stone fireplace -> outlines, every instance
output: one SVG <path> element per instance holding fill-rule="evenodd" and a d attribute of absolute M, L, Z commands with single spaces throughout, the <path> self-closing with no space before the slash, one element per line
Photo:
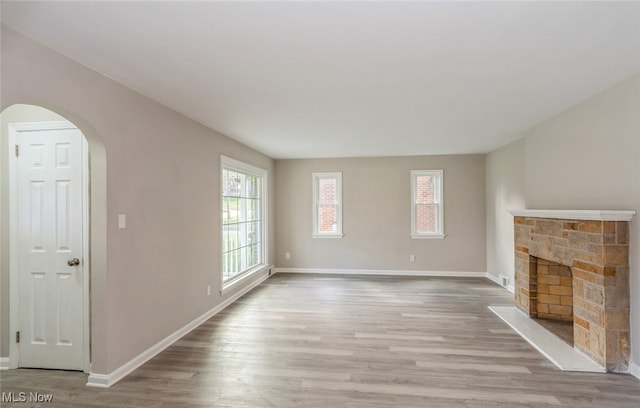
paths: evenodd
<path fill-rule="evenodd" d="M 627 373 L 630 349 L 629 304 L 630 299 L 629 278 L 629 223 L 635 211 L 569 211 L 520 210 L 511 212 L 514 216 L 515 248 L 515 305 L 530 317 L 573 321 L 573 346 L 610 371 Z"/>

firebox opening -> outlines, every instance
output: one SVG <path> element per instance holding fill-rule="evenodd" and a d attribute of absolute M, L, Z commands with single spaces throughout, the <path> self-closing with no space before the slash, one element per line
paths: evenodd
<path fill-rule="evenodd" d="M 544 327 L 572 346 L 574 345 L 573 330 L 573 285 L 571 267 L 544 259 L 531 256 L 536 275 L 537 291 L 536 307 L 537 315 L 537 321 Z"/>

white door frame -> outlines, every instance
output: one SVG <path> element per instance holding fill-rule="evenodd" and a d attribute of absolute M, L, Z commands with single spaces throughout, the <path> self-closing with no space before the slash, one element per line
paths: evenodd
<path fill-rule="evenodd" d="M 15 334 L 18 330 L 20 320 L 19 299 L 18 236 L 18 197 L 17 193 L 18 183 L 17 159 L 15 153 L 15 147 L 18 143 L 18 132 L 29 130 L 78 129 L 73 124 L 67 121 L 58 121 L 54 122 L 36 122 L 8 123 L 9 185 L 9 207 L 10 281 L 9 344 L 9 361 L 8 368 L 13 369 L 19 367 L 19 348 L 16 342 Z M 82 171 L 82 183 L 83 187 L 82 208 L 83 235 L 82 239 L 83 261 L 83 371 L 89 373 L 91 368 L 90 357 L 90 300 L 89 291 L 90 283 L 89 222 L 89 169 L 88 146 L 86 137 L 82 134 L 81 147 L 83 156 Z"/>

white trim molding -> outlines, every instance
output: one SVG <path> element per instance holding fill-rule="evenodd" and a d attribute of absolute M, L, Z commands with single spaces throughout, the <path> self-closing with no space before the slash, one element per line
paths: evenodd
<path fill-rule="evenodd" d="M 269 199 L 268 195 L 269 187 L 269 171 L 265 169 L 232 158 L 224 155 L 220 155 L 220 189 L 219 193 L 220 199 L 220 245 L 220 278 L 222 293 L 232 290 L 235 282 L 249 276 L 254 276 L 256 272 L 263 268 L 268 268 L 269 262 L 269 225 L 268 218 L 269 210 L 268 205 Z M 261 257 L 260 263 L 246 269 L 246 265 L 240 268 L 244 269 L 225 281 L 224 274 L 224 259 L 226 255 L 224 251 L 224 244 L 225 240 L 224 233 L 225 220 L 224 213 L 224 202 L 225 198 L 232 198 L 235 196 L 226 196 L 224 191 L 225 187 L 224 178 L 225 170 L 230 171 L 234 171 L 244 175 L 253 176 L 259 178 L 261 182 L 259 196 L 260 204 L 260 215 L 259 220 L 260 242 L 261 248 L 259 253 Z M 245 219 L 239 224 L 245 224 L 249 221 Z M 238 250 L 238 248 L 229 250 L 229 252 Z M 246 196 L 241 200 L 246 202 Z"/>
<path fill-rule="evenodd" d="M 437 170 L 410 170 L 411 182 L 411 239 L 443 239 L 447 236 L 444 232 L 444 218 L 443 169 Z M 436 230 L 428 232 L 418 230 L 418 226 L 417 222 L 418 212 L 417 207 L 420 205 L 428 205 L 437 208 L 437 221 Z M 434 202 L 430 203 L 421 202 L 418 196 L 418 177 L 431 177 L 434 181 Z"/>
<path fill-rule="evenodd" d="M 88 379 L 87 386 L 106 388 L 110 387 L 167 348 L 184 336 L 221 311 L 247 293 L 269 278 L 268 270 L 265 270 L 265 274 L 261 277 L 208 311 L 152 346 L 115 370 L 108 374 L 90 373 Z"/>
<path fill-rule="evenodd" d="M 545 210 L 523 209 L 508 210 L 513 216 L 539 218 L 561 219 L 580 220 L 613 221 L 630 221 L 637 212 L 634 210 Z"/>
<path fill-rule="evenodd" d="M 344 237 L 345 235 L 341 233 L 337 234 L 331 233 L 327 233 L 323 234 L 312 234 L 312 238 L 317 239 L 332 239 L 336 238 L 339 239 Z"/>
<path fill-rule="evenodd" d="M 9 357 L 0 357 L 0 370 L 8 370 L 10 367 L 10 361 Z"/>
<path fill-rule="evenodd" d="M 312 212 L 313 218 L 312 222 L 313 228 L 312 238 L 344 238 L 342 226 L 342 171 L 335 172 L 312 172 L 312 197 L 313 207 Z M 319 212 L 320 205 L 333 206 L 336 212 L 335 230 L 330 232 L 321 232 L 319 223 L 320 219 Z M 320 184 L 321 180 L 333 180 L 335 184 L 335 193 L 334 202 L 330 203 L 321 203 Z"/>
<path fill-rule="evenodd" d="M 508 290 L 509 292 L 514 293 L 515 291 L 513 284 L 506 286 L 503 285 L 500 280 L 500 277 L 494 275 L 487 272 L 486 274 L 486 278 L 492 281 L 502 287 Z"/>
<path fill-rule="evenodd" d="M 247 281 L 261 274 L 266 274 L 268 277 L 269 271 L 273 269 L 273 265 L 260 265 L 246 273 L 244 273 L 238 278 L 233 280 L 221 288 L 220 295 L 225 295 L 236 290 L 243 285 L 245 285 Z"/>
<path fill-rule="evenodd" d="M 486 278 L 487 276 L 486 272 L 454 271 L 430 271 L 408 270 L 365 269 L 338 269 L 316 268 L 275 268 L 276 273 L 294 273 L 317 274 L 333 274 L 356 275 L 371 275 L 394 276 L 403 276 L 448 277 L 477 277 Z"/>
<path fill-rule="evenodd" d="M 632 361 L 629 364 L 629 373 L 635 377 L 639 379 L 640 379 L 640 365 L 636 364 Z"/>
<path fill-rule="evenodd" d="M 446 234 L 413 234 L 412 232 L 411 237 L 413 239 L 444 239 L 446 236 Z"/>

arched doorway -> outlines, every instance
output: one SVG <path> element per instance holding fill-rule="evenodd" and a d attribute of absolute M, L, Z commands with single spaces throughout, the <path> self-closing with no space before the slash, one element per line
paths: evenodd
<path fill-rule="evenodd" d="M 92 334 L 90 313 L 99 305 L 94 304 L 93 280 L 104 281 L 106 244 L 106 159 L 103 146 L 92 128 L 71 114 L 38 106 L 17 104 L 9 107 L 0 114 L 2 126 L 2 220 L 2 253 L 3 309 L 9 312 L 2 314 L 3 344 L 9 344 L 7 368 L 28 367 L 75 369 L 89 372 L 93 358 L 90 354 Z M 81 166 L 70 173 L 71 162 Z M 51 352 L 57 348 L 61 351 L 57 357 Z M 82 184 L 80 192 L 71 186 Z M 70 356 L 67 352 L 73 347 L 76 351 Z M 48 169 L 40 168 L 48 164 L 54 166 Z M 51 256 L 36 259 L 45 253 Z M 29 167 L 36 169 L 29 175 Z"/>

